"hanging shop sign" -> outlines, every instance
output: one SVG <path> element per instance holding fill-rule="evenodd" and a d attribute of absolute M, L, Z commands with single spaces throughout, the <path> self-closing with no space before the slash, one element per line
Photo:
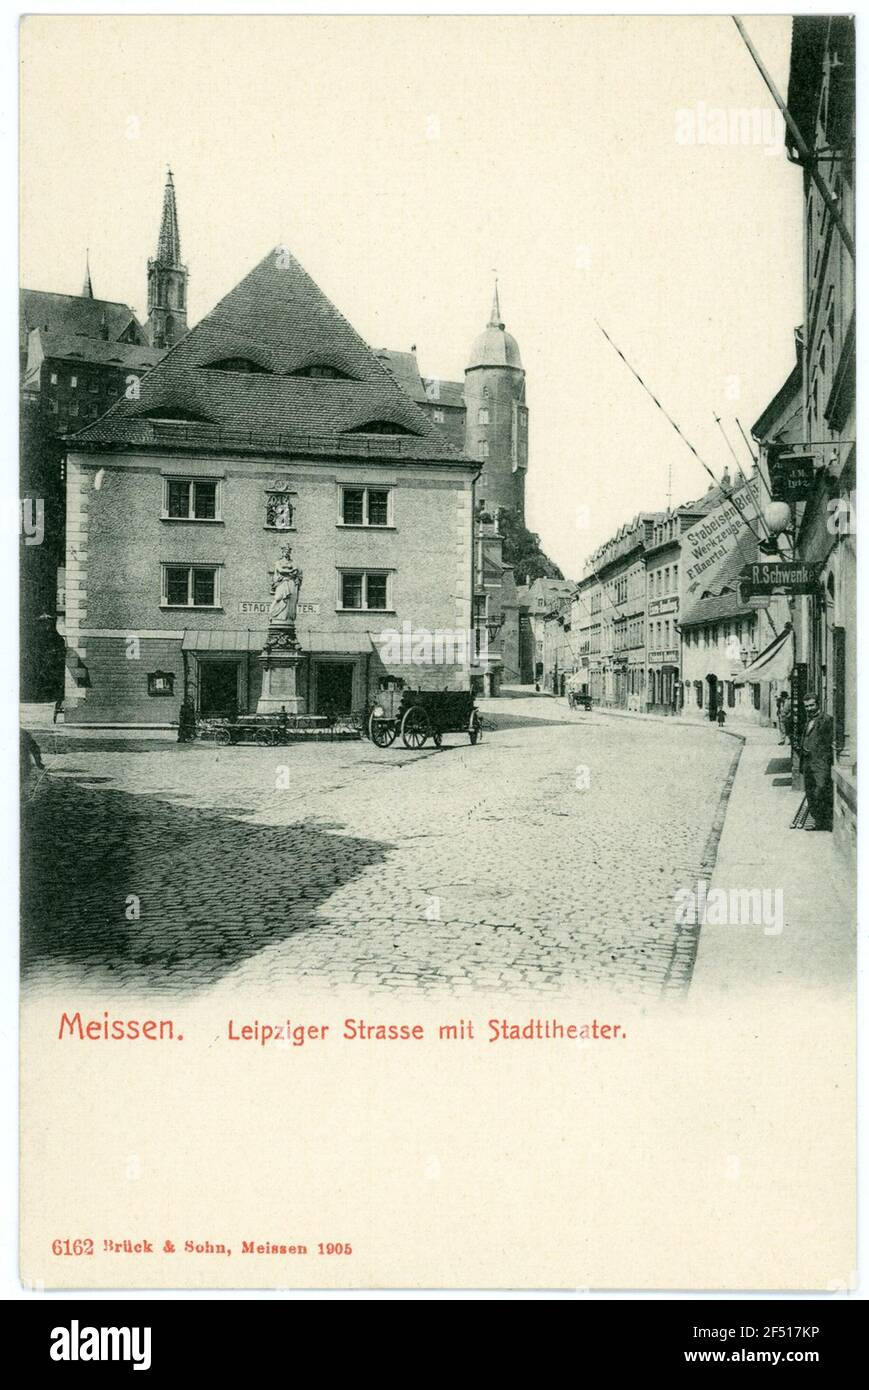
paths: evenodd
<path fill-rule="evenodd" d="M 755 595 L 767 595 L 777 592 L 788 594 L 811 594 L 818 588 L 821 562 L 780 561 L 755 561 L 744 567 L 740 574 L 740 599 L 746 602 Z"/>
<path fill-rule="evenodd" d="M 815 476 L 815 460 L 811 454 L 786 452 L 778 450 L 770 450 L 768 456 L 771 499 L 790 503 L 807 500 L 813 491 Z"/>

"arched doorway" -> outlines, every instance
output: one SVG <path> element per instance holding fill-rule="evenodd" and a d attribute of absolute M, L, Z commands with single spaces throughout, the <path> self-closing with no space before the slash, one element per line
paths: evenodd
<path fill-rule="evenodd" d="M 708 674 L 706 678 L 708 697 L 708 719 L 713 722 L 716 718 L 718 709 L 718 681 L 716 675 Z"/>

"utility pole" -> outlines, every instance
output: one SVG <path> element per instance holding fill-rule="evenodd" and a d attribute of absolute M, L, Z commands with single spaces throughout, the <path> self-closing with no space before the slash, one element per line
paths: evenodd
<path fill-rule="evenodd" d="M 741 20 L 734 15 L 734 22 L 759 72 L 775 102 L 790 132 L 801 162 L 807 170 L 840 234 L 842 240 L 852 259 L 855 260 L 855 246 L 850 232 L 844 221 L 837 199 L 818 170 L 816 159 L 803 137 L 792 115 L 747 33 Z"/>

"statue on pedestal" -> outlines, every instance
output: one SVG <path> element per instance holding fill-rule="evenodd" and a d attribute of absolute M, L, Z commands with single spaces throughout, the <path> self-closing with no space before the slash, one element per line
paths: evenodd
<path fill-rule="evenodd" d="M 269 611 L 269 627 L 294 626 L 303 574 L 292 562 L 292 548 L 287 544 L 281 551 L 273 572 L 271 587 L 272 601 Z"/>
<path fill-rule="evenodd" d="M 302 652 L 296 636 L 295 622 L 303 572 L 293 565 L 291 547 L 287 544 L 281 550 L 273 571 L 270 589 L 272 598 L 268 616 L 268 630 L 261 658 L 263 668 L 261 693 L 257 708 L 257 714 L 279 715 L 284 722 L 289 716 L 304 712 L 304 701 L 297 691 L 298 668 L 302 660 Z"/>

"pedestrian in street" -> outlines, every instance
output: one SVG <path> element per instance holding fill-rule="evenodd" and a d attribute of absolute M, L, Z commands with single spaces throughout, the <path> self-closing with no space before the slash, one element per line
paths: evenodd
<path fill-rule="evenodd" d="M 777 719 L 780 735 L 779 745 L 783 745 L 788 741 L 790 729 L 791 705 L 790 696 L 786 690 L 779 695 L 777 714 Z"/>
<path fill-rule="evenodd" d="M 63 707 L 64 705 L 64 697 L 62 694 L 55 702 L 53 716 L 53 724 L 56 724 L 60 715 L 64 713 Z"/>
<path fill-rule="evenodd" d="M 833 799 L 832 776 L 833 748 L 833 722 L 830 716 L 821 711 L 818 700 L 813 696 L 808 696 L 804 703 L 807 722 L 801 745 L 801 771 L 803 775 L 807 803 L 813 825 L 806 824 L 806 830 L 832 831 L 832 809 Z"/>
<path fill-rule="evenodd" d="M 720 707 L 717 712 L 716 719 L 719 727 L 723 727 L 726 721 L 726 714 L 724 708 Z"/>

